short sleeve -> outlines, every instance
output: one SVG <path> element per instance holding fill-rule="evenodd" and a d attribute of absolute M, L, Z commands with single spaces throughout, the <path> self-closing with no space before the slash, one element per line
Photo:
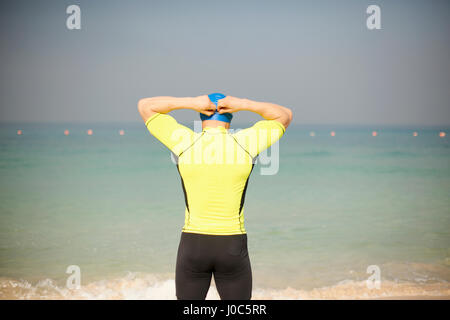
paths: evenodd
<path fill-rule="evenodd" d="M 275 120 L 263 120 L 256 123 L 256 124 L 249 128 L 241 130 L 232 135 L 236 140 L 252 157 L 256 157 L 261 152 L 268 148 L 282 137 L 285 131 L 285 127 L 279 122 Z"/>
<path fill-rule="evenodd" d="M 147 120 L 145 124 L 150 133 L 162 143 L 170 150 L 176 155 L 178 156 L 192 144 L 194 140 L 195 133 L 189 128 L 180 124 L 171 116 L 166 114 L 156 113 Z"/>

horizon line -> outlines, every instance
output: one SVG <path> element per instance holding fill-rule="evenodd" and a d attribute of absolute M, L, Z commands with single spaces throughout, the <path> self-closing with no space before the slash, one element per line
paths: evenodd
<path fill-rule="evenodd" d="M 345 126 L 366 127 L 412 127 L 440 127 L 449 128 L 450 124 L 428 124 L 412 123 L 408 124 L 402 123 L 291 123 L 290 126 L 332 126 L 341 127 Z M 65 125 L 102 125 L 111 124 L 136 125 L 141 124 L 145 127 L 144 121 L 102 121 L 104 120 L 98 121 L 4 121 L 0 120 L 0 125 L 12 125 L 21 124 L 25 125 L 34 124 Z M 258 121 L 235 121 L 230 125 L 237 124 L 248 124 L 255 123 Z M 184 124 L 192 121 L 179 121 L 177 122 Z"/>

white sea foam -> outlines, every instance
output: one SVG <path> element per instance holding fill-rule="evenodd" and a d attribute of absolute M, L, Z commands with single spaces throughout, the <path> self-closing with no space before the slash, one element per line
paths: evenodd
<path fill-rule="evenodd" d="M 137 299 L 135 300 L 146 299 L 150 300 L 155 299 L 168 300 L 175 299 L 175 284 L 174 279 L 163 279 L 160 275 L 131 273 L 125 277 L 91 282 L 78 289 L 69 289 L 57 285 L 52 279 L 45 279 L 33 284 L 24 280 L 17 280 L 4 278 L 0 279 L 0 299 Z M 381 289 L 368 289 L 365 281 L 358 281 L 346 280 L 332 286 L 306 290 L 295 288 L 276 289 L 266 288 L 254 288 L 252 299 L 259 300 L 281 299 L 285 300 L 294 299 L 364 299 L 398 297 L 426 296 L 433 297 L 450 297 L 450 284 L 445 282 L 432 284 L 400 283 L 389 281 L 382 281 Z M 213 284 L 207 294 L 207 299 L 220 299 Z"/>

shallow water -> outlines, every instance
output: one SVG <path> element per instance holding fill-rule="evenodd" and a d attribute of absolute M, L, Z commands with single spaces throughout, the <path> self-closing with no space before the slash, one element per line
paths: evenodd
<path fill-rule="evenodd" d="M 380 268 L 384 296 L 399 294 L 401 290 L 417 295 L 421 292 L 448 295 L 450 276 L 450 145 L 448 137 L 439 138 L 439 130 L 449 132 L 448 128 L 305 126 L 290 126 L 280 143 L 279 172 L 275 175 L 260 175 L 261 164 L 253 170 L 246 196 L 245 214 L 256 297 L 282 297 L 286 298 L 363 296 L 374 292 L 361 289 L 368 276 L 367 267 L 374 264 Z M 59 292 L 60 297 L 96 298 L 171 297 L 177 246 L 184 217 L 184 201 L 179 177 L 167 150 L 139 124 L 1 124 L 0 132 L 0 297 L 44 298 Z M 64 288 L 69 264 L 81 267 L 83 292 L 71 293 Z M 89 127 L 93 129 L 92 137 L 84 134 Z M 23 129 L 23 136 L 16 135 L 16 129 Z M 370 136 L 373 129 L 379 132 L 377 137 Z M 63 130 L 69 128 L 70 134 L 64 137 Z M 119 136 L 119 129 L 125 129 L 125 135 Z M 420 133 L 416 138 L 411 135 L 413 131 Z M 337 133 L 335 137 L 330 136 L 331 129 Z M 315 131 L 316 136 L 310 137 L 309 131 Z"/>

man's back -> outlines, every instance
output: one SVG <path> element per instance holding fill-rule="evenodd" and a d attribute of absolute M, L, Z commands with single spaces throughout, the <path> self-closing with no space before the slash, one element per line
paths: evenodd
<path fill-rule="evenodd" d="M 214 128 L 207 127 L 200 133 L 195 133 L 188 128 L 179 124 L 170 116 L 161 114 L 146 122 L 148 130 L 172 151 L 177 158 L 177 167 L 180 174 L 186 205 L 183 232 L 217 235 L 245 234 L 243 209 L 248 180 L 254 164 L 254 160 L 257 155 L 279 139 L 284 134 L 284 127 L 277 121 L 260 121 L 252 127 L 233 134 L 228 133 L 227 129 L 221 126 Z"/>

